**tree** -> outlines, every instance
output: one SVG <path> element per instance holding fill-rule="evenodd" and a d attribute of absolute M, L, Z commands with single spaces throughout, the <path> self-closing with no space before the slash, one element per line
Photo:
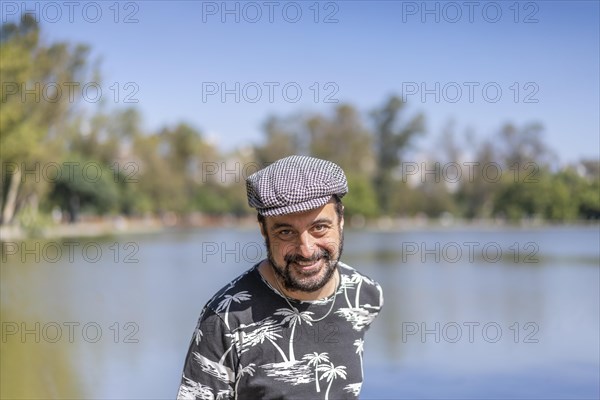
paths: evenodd
<path fill-rule="evenodd" d="M 334 162 L 344 170 L 348 180 L 348 185 L 352 195 L 344 199 L 345 209 L 345 214 L 349 216 L 360 214 L 368 217 L 372 217 L 378 214 L 377 200 L 372 183 L 375 170 L 375 161 L 373 149 L 373 134 L 364 126 L 359 114 L 354 107 L 348 104 L 344 104 L 336 107 L 334 116 L 330 118 L 319 114 L 308 118 L 305 123 L 310 136 L 309 146 L 311 155 Z"/>
<path fill-rule="evenodd" d="M 21 190 L 23 168 L 39 168 L 40 164 L 57 161 L 57 147 L 50 151 L 60 137 L 77 97 L 68 93 L 77 87 L 70 84 L 80 82 L 87 72 L 88 47 L 81 45 L 71 46 L 66 43 L 56 43 L 46 46 L 40 39 L 40 29 L 33 16 L 25 14 L 20 20 L 20 24 L 10 23 L 2 24 L 0 42 L 2 56 L 0 60 L 0 93 L 2 107 L 0 113 L 0 157 L 2 164 L 1 223 L 6 224 L 11 222 L 21 203 L 30 199 L 39 197 L 48 185 L 30 185 Z M 3 168 L 9 165 L 17 168 Z"/>
<path fill-rule="evenodd" d="M 184 187 L 185 183 L 182 174 L 177 172 L 162 153 L 160 152 L 165 139 L 157 135 L 143 135 L 135 139 L 133 146 L 139 168 L 139 178 L 137 183 L 135 183 L 138 200 L 136 203 L 143 206 L 146 210 L 160 214 L 171 211 L 183 211 L 186 207 L 186 199 Z"/>
<path fill-rule="evenodd" d="M 488 218 L 492 216 L 494 204 L 495 194 L 500 188 L 500 184 L 499 180 L 502 176 L 502 166 L 497 162 L 498 158 L 494 147 L 491 141 L 485 140 L 477 150 L 473 160 L 468 162 L 470 167 L 461 173 L 463 177 L 459 187 L 455 194 L 456 203 L 462 215 L 468 218 Z"/>
<path fill-rule="evenodd" d="M 357 174 L 349 173 L 347 176 L 350 195 L 343 198 L 344 208 L 344 215 L 350 217 L 357 215 L 361 215 L 368 218 L 379 216 L 379 208 L 377 203 L 377 199 L 373 184 L 370 178 Z"/>
<path fill-rule="evenodd" d="M 372 145 L 373 135 L 364 127 L 359 114 L 354 107 L 348 104 L 344 104 L 336 107 L 334 116 L 330 119 L 319 114 L 307 119 L 305 123 L 310 136 L 310 154 L 316 157 L 332 161 L 339 165 L 348 176 L 359 176 L 371 178 L 375 168 L 375 163 Z"/>
<path fill-rule="evenodd" d="M 57 179 L 50 194 L 50 200 L 55 203 L 68 213 L 70 223 L 77 222 L 81 210 L 88 209 L 95 213 L 100 214 L 116 209 L 118 204 L 118 189 L 113 173 L 100 162 L 70 158 L 62 164 L 68 166 Z"/>
<path fill-rule="evenodd" d="M 383 107 L 372 112 L 372 117 L 375 124 L 375 134 L 376 172 L 374 182 L 374 186 L 377 194 L 380 207 L 384 214 L 388 214 L 391 210 L 392 184 L 394 180 L 393 176 L 394 170 L 400 164 L 403 154 L 417 135 L 424 133 L 424 119 L 422 115 L 418 115 L 405 122 L 399 121 L 406 105 L 405 101 L 395 96 L 391 96 Z"/>
<path fill-rule="evenodd" d="M 583 160 L 579 163 L 583 169 L 581 180 L 581 187 L 577 192 L 579 200 L 579 217 L 585 219 L 600 219 L 600 160 Z"/>
<path fill-rule="evenodd" d="M 275 117 L 270 117 L 264 125 L 265 143 L 261 146 L 254 146 L 254 152 L 257 163 L 262 167 L 266 166 L 281 158 L 299 153 L 300 147 L 299 141 L 298 124 L 298 118 L 294 117 L 283 119 Z"/>
<path fill-rule="evenodd" d="M 497 161 L 503 163 L 503 166 L 511 168 L 526 168 L 528 163 L 535 163 L 540 167 L 550 167 L 556 162 L 556 156 L 547 146 L 543 140 L 543 126 L 539 123 L 530 123 L 524 126 L 520 129 L 512 124 L 508 123 L 503 126 L 498 133 L 495 143 L 499 158 Z"/>

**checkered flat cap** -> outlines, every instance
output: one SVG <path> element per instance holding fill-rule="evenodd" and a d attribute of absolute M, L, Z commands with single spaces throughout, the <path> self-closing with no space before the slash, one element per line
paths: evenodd
<path fill-rule="evenodd" d="M 249 176 L 246 180 L 247 197 L 249 206 L 257 209 L 258 213 L 265 216 L 273 216 L 306 211 L 323 206 L 330 200 L 332 195 L 336 195 L 341 199 L 348 191 L 347 180 L 343 171 L 339 166 L 332 162 L 311 157 L 294 155 L 281 159 Z"/>

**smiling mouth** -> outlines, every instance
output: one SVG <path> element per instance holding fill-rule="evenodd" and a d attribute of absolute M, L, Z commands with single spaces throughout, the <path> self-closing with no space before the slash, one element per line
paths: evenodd
<path fill-rule="evenodd" d="M 284 258 L 287 263 L 288 268 L 293 267 L 296 273 L 307 276 L 311 276 L 319 273 L 327 262 L 330 260 L 330 256 L 329 251 L 323 250 L 309 258 L 303 257 L 297 254 L 289 255 Z"/>
<path fill-rule="evenodd" d="M 310 273 L 314 271 L 319 269 L 322 264 L 323 258 L 320 258 L 316 260 L 304 261 L 297 261 L 290 263 L 294 265 L 295 269 L 299 270 L 299 272 L 304 273 Z"/>

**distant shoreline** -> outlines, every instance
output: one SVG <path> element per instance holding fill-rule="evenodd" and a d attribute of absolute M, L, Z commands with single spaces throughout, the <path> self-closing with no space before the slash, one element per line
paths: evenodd
<path fill-rule="evenodd" d="M 197 214 L 189 215 L 184 220 L 168 214 L 161 218 L 157 217 L 134 218 L 118 217 L 100 217 L 88 218 L 76 223 L 61 223 L 37 228 L 33 230 L 14 225 L 0 226 L 0 242 L 34 239 L 55 239 L 73 237 L 97 237 L 113 235 L 155 233 L 164 231 L 168 229 L 187 228 L 204 228 L 251 227 L 256 224 L 255 216 L 237 217 L 228 215 L 224 216 L 206 216 Z M 346 227 L 353 229 L 362 229 L 386 232 L 428 229 L 495 229 L 502 228 L 525 229 L 564 226 L 600 226 L 600 221 L 575 221 L 568 223 L 563 222 L 559 223 L 535 219 L 516 222 L 492 219 L 465 220 L 457 219 L 416 217 L 406 218 L 399 218 L 383 217 L 371 220 L 366 220 L 361 217 L 354 216 L 346 218 Z"/>
<path fill-rule="evenodd" d="M 248 225 L 256 221 L 255 217 L 238 218 L 231 216 L 205 216 L 197 214 L 193 214 L 182 220 L 170 212 L 161 217 L 126 218 L 121 216 L 111 217 L 87 217 L 76 223 L 60 223 L 29 229 L 16 225 L 0 226 L 0 241 L 4 242 L 13 240 L 42 239 L 52 239 L 74 237 L 96 237 L 112 235 L 154 233 L 176 228 L 197 227 L 219 227 Z"/>
<path fill-rule="evenodd" d="M 22 240 L 38 238 L 45 239 L 51 239 L 73 237 L 96 237 L 116 234 L 146 232 L 155 232 L 163 229 L 165 227 L 153 220 L 144 220 L 114 219 L 113 220 L 91 221 L 85 221 L 71 224 L 65 223 L 36 228 L 34 230 L 25 228 L 15 225 L 0 227 L 0 241 L 18 240 Z"/>

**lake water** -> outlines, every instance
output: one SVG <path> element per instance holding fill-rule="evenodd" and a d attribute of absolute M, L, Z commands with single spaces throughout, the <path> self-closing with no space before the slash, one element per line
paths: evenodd
<path fill-rule="evenodd" d="M 385 297 L 384 309 L 366 336 L 363 399 L 483 399 L 598 399 L 600 395 L 600 227 L 584 227 L 427 229 L 399 231 L 346 230 L 343 260 L 381 283 Z M 144 235 L 52 241 L 7 242 L 2 245 L 1 288 L 2 325 L 0 394 L 2 398 L 174 399 L 189 341 L 201 308 L 214 292 L 265 256 L 262 239 L 256 229 L 232 228 L 181 230 Z"/>

